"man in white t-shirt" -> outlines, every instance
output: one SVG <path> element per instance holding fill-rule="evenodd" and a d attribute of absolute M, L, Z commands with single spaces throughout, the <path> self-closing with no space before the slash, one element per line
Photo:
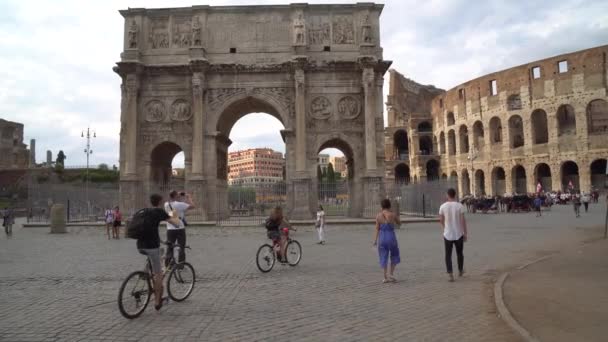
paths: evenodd
<path fill-rule="evenodd" d="M 195 207 L 192 201 L 191 195 L 184 192 L 179 193 L 174 190 L 169 193 L 170 200 L 164 204 L 165 211 L 169 214 L 175 210 L 177 212 L 179 219 L 179 225 L 175 225 L 167 221 L 167 242 L 181 246 L 179 250 L 178 262 L 185 262 L 185 252 L 184 248 L 186 244 L 186 240 L 185 225 L 186 227 L 185 215 L 186 211 Z M 169 257 L 173 255 L 173 246 L 169 245 L 167 249 L 165 264 L 168 267 Z"/>
<path fill-rule="evenodd" d="M 447 271 L 449 277 L 449 281 L 454 282 L 452 263 L 452 251 L 454 244 L 456 247 L 457 259 L 459 272 L 459 276 L 464 275 L 464 259 L 463 250 L 464 242 L 467 241 L 467 229 L 463 205 L 456 200 L 456 191 L 451 187 L 447 192 L 447 201 L 441 205 L 439 211 L 440 223 L 444 231 L 443 233 L 445 250 L 445 259 Z"/>

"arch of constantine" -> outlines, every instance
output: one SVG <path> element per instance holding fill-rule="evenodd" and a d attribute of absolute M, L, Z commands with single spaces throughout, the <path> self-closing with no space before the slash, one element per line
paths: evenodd
<path fill-rule="evenodd" d="M 445 91 L 431 86 L 424 86 L 406 78 L 394 70 L 390 70 L 390 86 L 387 104 L 389 126 L 385 132 L 386 175 L 400 182 L 419 181 L 432 178 L 457 178 L 460 194 L 493 195 L 498 194 L 535 192 L 539 182 L 545 190 L 565 190 L 571 185 L 576 189 L 588 191 L 592 188 L 603 189 L 608 155 L 608 45 L 557 56 L 483 76 Z"/>
<path fill-rule="evenodd" d="M 286 146 L 287 209 L 291 218 L 310 218 L 316 207 L 317 199 L 315 194 L 317 153 L 324 148 L 333 147 L 342 150 L 348 161 L 351 197 L 349 216 L 362 216 L 368 203 L 377 206 L 384 174 L 382 75 L 391 63 L 383 60 L 379 37 L 379 19 L 383 6 L 371 3 L 359 3 L 350 5 L 318 5 L 298 4 L 271 6 L 194 6 L 186 8 L 148 9 L 135 8 L 119 11 L 124 18 L 124 50 L 114 70 L 122 79 L 120 151 L 120 204 L 127 213 L 146 205 L 147 195 L 155 189 L 154 184 L 164 182 L 171 173 L 171 161 L 176 154 L 183 151 L 185 156 L 185 189 L 193 194 L 202 220 L 211 220 L 226 213 L 214 211 L 218 202 L 227 201 L 227 154 L 230 130 L 239 118 L 252 112 L 265 112 L 275 117 L 286 127 L 281 133 Z"/>

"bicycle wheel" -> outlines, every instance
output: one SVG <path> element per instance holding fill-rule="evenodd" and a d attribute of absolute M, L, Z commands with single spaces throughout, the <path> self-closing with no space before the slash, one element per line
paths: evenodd
<path fill-rule="evenodd" d="M 192 293 L 196 278 L 194 269 L 191 264 L 185 262 L 174 265 L 170 272 L 167 285 L 168 294 L 171 299 L 177 302 L 183 301 Z"/>
<path fill-rule="evenodd" d="M 294 240 L 290 240 L 287 244 L 286 251 L 287 261 L 290 266 L 296 266 L 300 262 L 302 254 L 302 251 L 301 246 L 298 241 Z"/>
<path fill-rule="evenodd" d="M 272 246 L 268 244 L 263 244 L 258 250 L 256 256 L 256 263 L 259 270 L 264 273 L 269 272 L 273 267 L 276 261 L 275 253 Z"/>
<path fill-rule="evenodd" d="M 144 311 L 148 304 L 152 295 L 152 289 L 149 276 L 148 274 L 142 271 L 135 271 L 130 274 L 123 282 L 120 288 L 118 296 L 118 304 L 120 313 L 126 318 L 131 319 L 138 317 Z"/>

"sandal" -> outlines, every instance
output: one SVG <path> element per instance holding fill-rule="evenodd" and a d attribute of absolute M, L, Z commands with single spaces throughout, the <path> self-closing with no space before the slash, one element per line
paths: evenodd
<path fill-rule="evenodd" d="M 390 282 L 397 282 L 397 281 L 393 276 L 389 276 L 388 278 Z"/>
<path fill-rule="evenodd" d="M 387 283 L 391 282 L 391 280 L 386 278 L 384 279 L 383 279 L 382 283 Z"/>

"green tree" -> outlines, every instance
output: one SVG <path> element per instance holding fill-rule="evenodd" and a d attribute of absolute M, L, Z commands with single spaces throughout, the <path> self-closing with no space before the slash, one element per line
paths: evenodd
<path fill-rule="evenodd" d="M 107 164 L 103 163 L 99 165 L 98 168 L 99 170 L 103 170 L 105 171 L 109 170 L 109 166 Z"/>
<path fill-rule="evenodd" d="M 322 181 L 323 177 L 323 173 L 320 167 L 320 165 L 317 165 L 317 175 L 318 181 Z"/>
<path fill-rule="evenodd" d="M 335 182 L 335 172 L 332 164 L 330 163 L 329 162 L 327 169 L 327 178 L 328 182 L 332 183 Z"/>
<path fill-rule="evenodd" d="M 56 166 L 62 165 L 61 166 L 62 169 L 64 166 L 64 162 L 67 158 L 66 156 L 62 150 L 60 150 L 57 156 L 56 161 Z"/>

